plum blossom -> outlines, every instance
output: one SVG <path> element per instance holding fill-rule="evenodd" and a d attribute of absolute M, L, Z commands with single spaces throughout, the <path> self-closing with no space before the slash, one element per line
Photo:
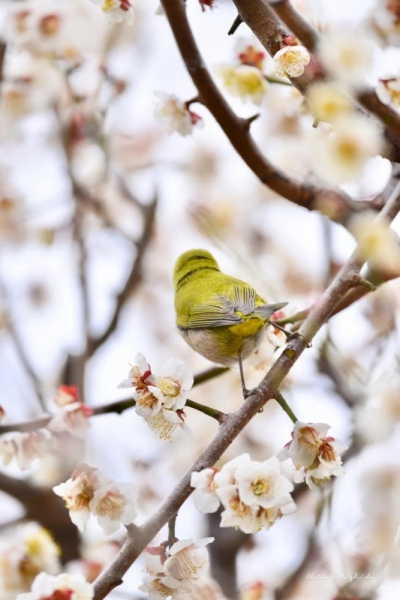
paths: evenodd
<path fill-rule="evenodd" d="M 112 24 L 120 24 L 125 21 L 128 25 L 132 25 L 134 21 L 134 14 L 132 6 L 130 0 L 90 0 L 95 4 L 101 7 L 101 9 L 105 14 L 109 23 Z"/>
<path fill-rule="evenodd" d="M 376 88 L 376 92 L 379 98 L 383 103 L 388 104 L 393 103 L 396 107 L 400 107 L 400 77 L 396 77 L 394 78 L 384 79 L 380 79 L 377 87 Z"/>
<path fill-rule="evenodd" d="M 7 465 L 15 458 L 19 468 L 23 470 L 29 469 L 36 458 L 42 458 L 46 456 L 48 449 L 49 438 L 44 431 L 35 431 L 26 433 L 16 433 L 9 437 L 0 441 L 0 455 L 3 460 L 3 464 Z"/>
<path fill-rule="evenodd" d="M 316 119 L 329 123 L 334 122 L 337 118 L 350 112 L 352 107 L 351 99 L 339 88 L 332 83 L 322 82 L 318 82 L 308 87 L 306 97 L 311 110 Z"/>
<path fill-rule="evenodd" d="M 270 528 L 277 519 L 296 510 L 296 506 L 290 494 L 293 489 L 293 484 L 281 473 L 281 464 L 277 458 L 273 457 L 263 462 L 252 461 L 248 454 L 243 454 L 225 464 L 219 472 L 214 469 L 206 469 L 198 473 L 192 473 L 191 485 L 195 488 L 194 497 L 197 508 L 202 512 L 215 512 L 217 509 L 216 496 L 225 508 L 221 516 L 221 527 L 236 527 L 247 533 L 255 533 L 264 528 Z"/>
<path fill-rule="evenodd" d="M 151 368 L 142 353 L 136 355 L 135 363 L 131 368 L 127 379 L 121 382 L 118 387 L 134 387 L 133 396 L 136 402 L 135 411 L 144 418 L 149 427 L 163 440 L 170 440 L 174 433 L 179 429 L 186 431 L 190 429 L 185 425 L 185 414 L 183 410 L 187 399 L 188 393 L 193 384 L 193 376 L 184 363 L 177 359 L 171 359 L 167 361 L 161 370 L 161 376 L 153 374 Z"/>
<path fill-rule="evenodd" d="M 57 495 L 61 496 L 70 512 L 71 521 L 77 526 L 80 531 L 84 531 L 91 514 L 96 516 L 99 523 L 107 536 L 118 530 L 121 524 L 126 525 L 132 523 L 136 515 L 136 510 L 134 502 L 136 498 L 136 490 L 132 484 L 118 484 L 107 478 L 98 470 L 83 463 L 77 467 L 68 481 L 52 488 Z"/>
<path fill-rule="evenodd" d="M 341 454 L 347 449 L 342 443 L 331 436 L 327 437 L 327 433 L 330 428 L 329 424 L 319 423 L 304 423 L 299 421 L 295 423 L 291 441 L 287 443 L 283 449 L 277 455 L 280 460 L 284 460 L 291 458 L 296 471 L 295 478 L 295 482 L 301 482 L 305 480 L 308 486 L 312 489 L 316 486 L 329 481 L 333 475 L 337 476 L 343 474 L 344 470 L 340 454 Z"/>
<path fill-rule="evenodd" d="M 304 73 L 305 66 L 309 64 L 310 60 L 310 56 L 305 47 L 298 45 L 288 45 L 280 49 L 274 56 L 275 72 L 278 76 L 291 78 L 298 77 Z"/>
<path fill-rule="evenodd" d="M 83 462 L 74 470 L 70 479 L 54 487 L 53 490 L 57 495 L 62 497 L 70 514 L 71 521 L 77 526 L 80 531 L 84 531 L 86 524 L 90 517 L 91 512 L 90 505 L 97 491 L 107 486 L 112 482 L 104 477 L 98 469 L 93 468 Z"/>
<path fill-rule="evenodd" d="M 264 49 L 255 37 L 249 38 L 239 37 L 235 45 L 235 56 L 241 64 L 254 67 L 262 71 L 264 61 L 266 57 L 266 53 Z"/>
<path fill-rule="evenodd" d="M 196 508 L 202 513 L 209 513 L 216 512 L 221 502 L 215 492 L 216 488 L 214 481 L 214 477 L 217 471 L 215 468 L 208 468 L 198 472 L 193 472 L 191 475 L 191 487 L 195 489 L 193 494 L 193 498 Z"/>
<path fill-rule="evenodd" d="M 318 54 L 323 64 L 330 74 L 337 80 L 352 87 L 356 87 L 365 84 L 365 77 L 368 73 L 372 63 L 373 49 L 371 41 L 352 30 L 343 30 L 327 33 L 320 42 Z"/>
<path fill-rule="evenodd" d="M 19 594 L 16 600 L 92 600 L 94 595 L 93 586 L 87 582 L 82 574 L 71 574 L 63 573 L 55 576 L 42 572 L 37 576 L 32 585 L 31 592 L 24 594 Z"/>
<path fill-rule="evenodd" d="M 204 125 L 201 117 L 189 109 L 188 105 L 180 100 L 177 96 L 168 94 L 160 91 L 161 92 L 154 92 L 159 101 L 156 105 L 153 113 L 156 120 L 162 124 L 168 134 L 177 133 L 184 137 L 191 134 L 195 127 L 200 128 Z"/>
<path fill-rule="evenodd" d="M 208 553 L 204 546 L 214 541 L 214 537 L 202 538 L 196 542 L 192 539 L 179 540 L 170 547 L 169 555 L 164 564 L 164 571 L 167 576 L 167 582 L 172 578 L 179 582 L 183 590 L 185 585 L 192 580 L 196 580 L 207 574 L 208 566 Z"/>
<path fill-rule="evenodd" d="M 134 502 L 137 496 L 136 488 L 131 484 L 119 484 L 113 483 L 108 486 L 95 491 L 94 496 L 89 506 L 92 513 L 97 516 L 98 523 L 102 527 L 105 534 L 110 535 L 116 532 L 119 528 L 121 524 L 126 525 L 131 524 L 136 516 L 136 510 Z"/>
<path fill-rule="evenodd" d="M 335 119 L 333 129 L 318 128 L 311 142 L 314 149 L 314 170 L 324 178 L 333 183 L 344 183 L 362 175 L 364 169 L 368 159 L 380 153 L 382 149 L 382 139 L 379 126 L 374 122 L 361 115 L 351 114 Z"/>
<path fill-rule="evenodd" d="M 385 272 L 391 272 L 396 273 L 400 266 L 400 251 L 396 236 L 390 227 L 388 222 L 384 220 L 376 221 L 375 216 L 372 212 L 366 212 L 365 214 L 355 215 L 350 223 L 350 229 L 357 241 L 360 256 L 363 260 L 368 261 L 370 265 Z"/>
<path fill-rule="evenodd" d="M 9 2 L 4 30 L 6 41 L 20 49 L 26 50 L 36 56 L 48 56 L 75 61 L 86 52 L 98 47 L 101 37 L 101 32 L 93 21 L 93 15 L 85 3 L 74 0 L 27 0 L 16 5 Z M 93 26 L 89 32 L 85 24 L 89 18 Z"/>
<path fill-rule="evenodd" d="M 378 0 L 374 4 L 371 10 L 371 22 L 372 28 L 377 35 L 379 40 L 388 45 L 397 47 L 400 46 L 400 8 L 397 0 Z"/>
<path fill-rule="evenodd" d="M 244 64 L 235 67 L 223 64 L 216 67 L 216 74 L 220 77 L 225 88 L 232 96 L 239 97 L 244 103 L 248 100 L 257 105 L 261 104 L 267 90 L 267 84 L 263 74 L 258 68 Z"/>
<path fill-rule="evenodd" d="M 55 574 L 59 572 L 60 568 L 59 558 L 60 554 L 60 549 L 48 531 L 36 523 L 31 522 L 12 530 L 12 534 L 3 536 L 0 552 L 0 564 L 1 598 L 14 599 L 17 594 L 29 590 L 35 577 L 43 571 L 50 574 Z"/>
<path fill-rule="evenodd" d="M 197 541 L 190 539 L 176 541 L 168 551 L 165 544 L 157 547 L 147 547 L 145 553 L 146 566 L 142 584 L 138 589 L 148 594 L 152 600 L 161 600 L 169 596 L 173 598 L 180 597 L 191 592 L 193 585 L 206 575 L 208 568 L 208 554 L 204 546 L 215 540 L 212 538 L 204 538 Z"/>
<path fill-rule="evenodd" d="M 59 389 L 56 397 L 54 401 L 61 409 L 51 420 L 48 425 L 49 429 L 56 432 L 66 431 L 72 435 L 79 437 L 84 437 L 90 426 L 89 417 L 93 414 L 93 410 L 79 400 L 78 388 L 74 386 L 68 386 L 62 385 Z"/>

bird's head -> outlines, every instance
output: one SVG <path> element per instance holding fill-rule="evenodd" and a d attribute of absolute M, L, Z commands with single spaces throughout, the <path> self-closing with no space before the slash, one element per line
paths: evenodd
<path fill-rule="evenodd" d="M 176 290 L 180 283 L 192 273 L 200 269 L 210 269 L 219 271 L 219 267 L 217 262 L 211 254 L 211 253 L 206 250 L 200 249 L 193 249 L 182 254 L 176 261 L 174 272 L 174 286 Z"/>

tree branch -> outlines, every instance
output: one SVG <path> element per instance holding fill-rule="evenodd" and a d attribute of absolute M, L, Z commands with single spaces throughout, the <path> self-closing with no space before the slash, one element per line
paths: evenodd
<path fill-rule="evenodd" d="M 133 294 L 140 282 L 141 276 L 141 272 L 144 255 L 150 240 L 157 207 L 157 196 L 151 204 L 143 209 L 144 219 L 143 231 L 141 236 L 136 245 L 137 253 L 132 265 L 132 267 L 124 287 L 117 296 L 116 301 L 116 306 L 111 321 L 103 334 L 97 337 L 90 337 L 88 345 L 88 357 L 91 357 L 102 344 L 105 343 L 117 327 L 120 315 L 127 299 Z"/>
<path fill-rule="evenodd" d="M 287 346 L 256 389 L 236 411 L 226 416 L 215 437 L 159 508 L 141 527 L 135 527 L 133 532 L 129 531 L 127 540 L 116 557 L 95 582 L 95 593 L 94 600 L 102 600 L 120 583 L 124 574 L 155 535 L 176 513 L 192 492 L 190 484 L 191 473 L 213 466 L 248 423 L 270 399 L 274 398 L 282 382 L 302 353 L 309 345 L 316 334 L 327 321 L 341 298 L 354 284 L 354 276 L 358 275 L 362 265 L 356 249 L 317 303 L 313 307 L 301 327 L 298 336 L 289 342 Z M 400 195 L 391 200 L 391 206 L 386 205 L 376 220 L 395 214 L 400 210 Z"/>
<path fill-rule="evenodd" d="M 335 213 L 337 221 L 343 222 L 352 210 L 359 208 L 344 192 L 338 189 L 327 189 L 311 184 L 292 179 L 276 168 L 263 156 L 249 134 L 247 121 L 238 117 L 232 110 L 218 89 L 206 67 L 198 49 L 187 19 L 184 0 L 163 0 L 163 6 L 185 65 L 198 91 L 201 102 L 207 107 L 218 123 L 239 155 L 259 179 L 263 183 L 279 194 L 291 201 L 310 210 L 317 208 L 321 211 L 329 205 L 331 215 Z M 277 51 L 281 46 L 281 37 L 287 35 L 272 10 L 268 9 L 268 18 L 274 22 L 274 31 L 280 33 L 277 40 L 272 36 L 269 45 L 271 49 Z M 264 39 L 270 29 L 263 21 L 259 21 Z M 256 0 L 250 2 L 244 0 L 243 4 L 257 8 L 258 4 Z M 246 22 L 246 10 L 241 15 Z M 236 5 L 241 4 L 235 0 Z"/>

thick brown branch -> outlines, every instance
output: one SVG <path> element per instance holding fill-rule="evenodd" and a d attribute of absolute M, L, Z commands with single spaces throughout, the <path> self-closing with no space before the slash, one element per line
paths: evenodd
<path fill-rule="evenodd" d="M 88 356 L 91 357 L 102 344 L 107 341 L 111 334 L 116 330 L 121 312 L 128 298 L 133 294 L 140 282 L 142 265 L 144 255 L 150 240 L 157 206 L 157 197 L 144 211 L 144 222 L 142 235 L 136 245 L 137 254 L 132 264 L 132 267 L 124 287 L 117 296 L 116 301 L 116 305 L 112 319 L 103 334 L 98 337 L 90 337 L 88 345 Z"/>
<path fill-rule="evenodd" d="M 237 152 L 257 177 L 266 185 L 279 194 L 291 201 L 310 210 L 317 208 L 323 211 L 323 206 L 328 204 L 335 207 L 334 212 L 338 221 L 344 220 L 349 211 L 350 198 L 340 190 L 333 190 L 320 188 L 312 184 L 301 182 L 290 178 L 270 164 L 260 151 L 249 134 L 246 120 L 239 118 L 232 110 L 219 91 L 206 67 L 198 49 L 186 17 L 185 4 L 183 0 L 163 0 L 163 5 L 178 46 L 189 73 L 198 91 L 201 101 L 213 115 Z M 269 45 L 276 52 L 281 46 L 281 36 L 286 33 L 273 12 L 269 10 L 268 17 L 274 21 L 273 29 L 280 32 L 276 39 L 272 36 Z M 268 33 L 268 27 L 261 19 L 260 24 Z M 243 4 L 258 6 L 257 2 L 249 2 Z M 262 12 L 260 18 L 266 13 Z"/>
<path fill-rule="evenodd" d="M 285 23 L 289 28 L 301 41 L 308 50 L 312 52 L 316 49 L 319 39 L 319 35 L 309 22 L 305 20 L 302 16 L 293 6 L 289 0 L 270 0 L 270 4 L 283 23 Z"/>

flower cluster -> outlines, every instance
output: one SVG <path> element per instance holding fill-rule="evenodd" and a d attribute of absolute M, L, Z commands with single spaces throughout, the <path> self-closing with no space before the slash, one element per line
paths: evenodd
<path fill-rule="evenodd" d="M 77 526 L 80 531 L 84 531 L 91 514 L 97 517 L 98 522 L 107 536 L 116 532 L 121 524 L 127 525 L 132 523 L 136 515 L 136 510 L 134 502 L 136 498 L 136 488 L 131 484 L 119 484 L 107 478 L 98 470 L 83 463 L 74 470 L 70 479 L 53 488 L 54 492 L 63 498 L 70 513 L 71 521 Z"/>
<path fill-rule="evenodd" d="M 90 0 L 95 4 L 101 7 L 101 9 L 105 14 L 109 23 L 112 24 L 120 24 L 125 21 L 128 25 L 132 25 L 134 21 L 134 14 L 132 6 L 130 0 Z"/>
<path fill-rule="evenodd" d="M 292 440 L 286 444 L 284 448 L 279 452 L 278 457 L 282 460 L 291 459 L 296 470 L 295 479 L 296 484 L 305 480 L 307 484 L 311 489 L 330 480 L 333 475 L 337 476 L 343 474 L 344 470 L 340 454 L 344 452 L 346 448 L 340 441 L 330 436 L 327 438 L 327 433 L 330 428 L 329 424 L 319 423 L 305 423 L 298 421 L 295 424 L 292 434 Z"/>
<path fill-rule="evenodd" d="M 79 396 L 78 388 L 74 386 L 61 385 L 54 401 L 61 410 L 51 420 L 48 425 L 49 429 L 56 432 L 66 431 L 72 435 L 79 437 L 84 437 L 86 432 L 90 426 L 89 418 L 93 413 L 93 409 L 88 407 L 80 401 Z"/>
<path fill-rule="evenodd" d="M 221 516 L 221 527 L 235 527 L 246 533 L 255 533 L 264 528 L 269 529 L 277 519 L 296 510 L 296 506 L 290 494 L 293 489 L 293 484 L 281 473 L 281 464 L 277 457 L 273 457 L 263 462 L 251 461 L 249 454 L 243 454 L 225 464 L 221 470 L 211 469 L 205 469 L 200 472 L 191 473 L 191 486 L 196 489 L 193 496 L 197 508 L 202 512 L 215 512 L 221 502 L 225 509 Z"/>
<path fill-rule="evenodd" d="M 144 356 L 140 352 L 136 356 L 135 363 L 130 370 L 128 378 L 119 384 L 118 388 L 134 387 L 133 395 L 136 402 L 135 411 L 144 418 L 150 428 L 163 440 L 170 440 L 172 436 L 179 428 L 188 429 L 184 422 L 185 416 L 183 409 L 186 403 L 188 393 L 193 384 L 193 376 L 184 363 L 177 359 L 169 359 L 161 370 L 161 375 L 154 375 Z"/>
<path fill-rule="evenodd" d="M 177 96 L 168 94 L 164 92 L 154 92 L 159 101 L 154 108 L 154 117 L 164 126 L 167 133 L 171 134 L 176 132 L 184 137 L 191 134 L 194 128 L 201 128 L 203 125 L 203 120 L 199 115 L 190 110 L 188 104 L 181 101 Z"/>
<path fill-rule="evenodd" d="M 64 573 L 54 576 L 42 572 L 36 578 L 32 586 L 31 592 L 25 594 L 21 594 L 17 596 L 16 600 L 92 600 L 94 595 L 93 586 L 87 582 L 81 574 L 71 574 Z"/>
<path fill-rule="evenodd" d="M 263 50 L 258 48 L 255 42 L 249 41 L 242 38 L 238 40 L 235 52 L 234 64 L 222 64 L 216 67 L 216 73 L 221 79 L 224 87 L 230 95 L 240 98 L 244 103 L 248 100 L 257 105 L 261 104 L 267 90 L 267 86 L 266 79 L 263 72 L 263 65 L 266 54 Z"/>
<path fill-rule="evenodd" d="M 49 435 L 44 431 L 34 431 L 26 433 L 16 433 L 9 436 L 4 436 L 0 441 L 0 455 L 3 460 L 3 464 L 7 465 L 15 458 L 19 468 L 23 470 L 29 469 L 36 458 L 42 458 L 47 454 L 49 446 Z"/>
<path fill-rule="evenodd" d="M 167 597 L 181 597 L 191 592 L 194 583 L 207 574 L 208 566 L 208 553 L 204 546 L 214 541 L 214 538 L 204 538 L 195 542 L 191 539 L 176 541 L 167 552 L 165 545 L 146 548 L 145 554 L 146 566 L 142 584 L 139 589 L 148 594 L 152 600 L 162 600 Z"/>

